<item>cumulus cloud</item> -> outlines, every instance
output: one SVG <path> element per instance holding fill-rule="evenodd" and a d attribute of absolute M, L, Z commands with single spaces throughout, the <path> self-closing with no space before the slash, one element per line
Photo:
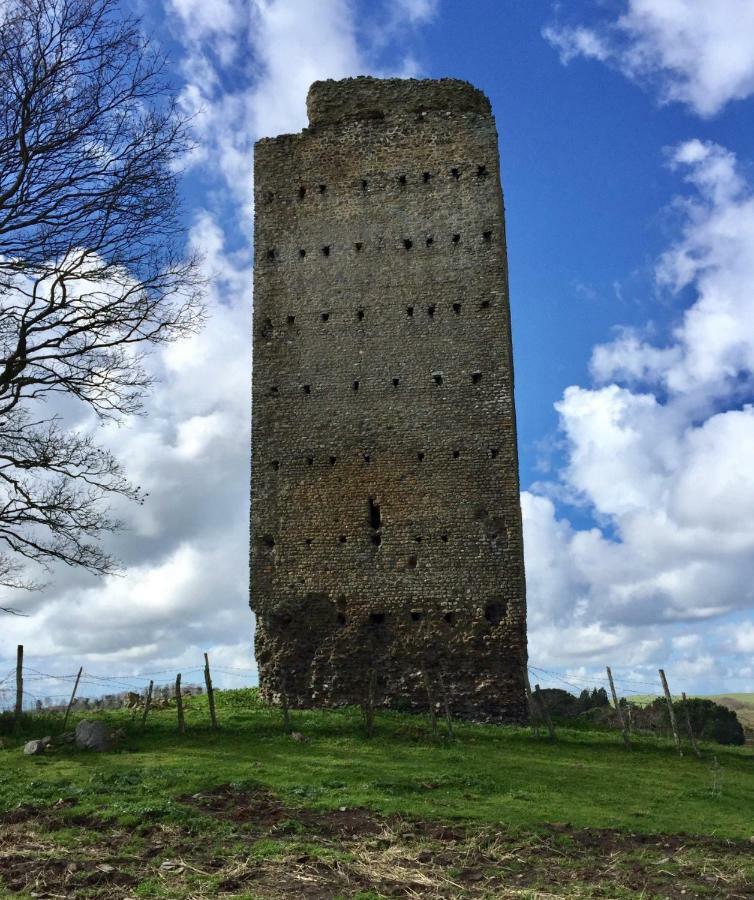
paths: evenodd
<path fill-rule="evenodd" d="M 590 388 L 570 386 L 556 405 L 567 450 L 558 485 L 540 485 L 540 495 L 525 493 L 523 501 L 534 649 L 564 657 L 555 640 L 558 627 L 569 629 L 568 656 L 590 658 L 609 650 L 635 665 L 639 638 L 652 626 L 660 639 L 652 651 L 660 664 L 663 654 L 684 656 L 689 677 L 696 671 L 687 659 L 710 649 L 678 637 L 673 627 L 683 623 L 708 622 L 754 609 L 754 473 L 754 408 L 750 403 L 754 370 L 754 199 L 733 155 L 716 145 L 691 140 L 669 153 L 670 166 L 685 178 L 692 192 L 673 205 L 680 218 L 678 238 L 659 259 L 656 271 L 657 285 L 682 297 L 689 290 L 694 298 L 661 347 L 634 331 L 621 331 L 613 342 L 595 347 L 590 366 L 596 382 Z M 559 515 L 547 493 L 581 504 L 600 526 L 578 531 Z M 743 630 L 733 653 L 748 645 L 748 631 Z M 547 629 L 537 631 L 539 620 L 555 628 L 550 640 Z M 714 671 L 701 665 L 699 675 Z"/>
<path fill-rule="evenodd" d="M 590 25 L 553 24 L 543 30 L 544 37 L 558 50 L 564 65 L 579 56 L 593 59 L 613 65 L 626 76 L 655 90 L 662 102 L 681 102 L 701 116 L 708 117 L 718 113 L 728 102 L 749 97 L 754 91 L 754 5 L 748 0 L 716 0 L 712 2 L 689 0 L 627 0 L 622 4 L 623 12 L 617 19 Z"/>

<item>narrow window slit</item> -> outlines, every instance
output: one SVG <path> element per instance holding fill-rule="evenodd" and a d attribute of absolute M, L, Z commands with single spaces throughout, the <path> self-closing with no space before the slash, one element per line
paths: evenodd
<path fill-rule="evenodd" d="M 329 312 L 322 312 L 320 317 L 323 322 L 327 322 L 328 321 L 330 316 Z"/>
<path fill-rule="evenodd" d="M 318 190 L 320 194 L 324 194 L 326 192 L 327 186 L 324 184 L 319 184 L 318 186 Z"/>
<path fill-rule="evenodd" d="M 331 466 L 335 466 L 337 459 L 335 456 L 330 456 L 329 459 L 329 463 Z"/>
<path fill-rule="evenodd" d="M 405 174 L 403 174 L 399 176 L 398 181 L 401 186 L 405 186 L 407 183 L 407 179 Z"/>
<path fill-rule="evenodd" d="M 449 538 L 448 539 L 448 535 L 444 533 L 444 534 L 441 535 L 441 539 L 443 543 L 447 543 Z"/>
<path fill-rule="evenodd" d="M 451 626 L 455 624 L 456 617 L 454 611 L 447 611 L 443 616 L 444 621 Z"/>
<path fill-rule="evenodd" d="M 300 186 L 298 190 L 298 195 L 299 199 L 304 199 L 304 198 L 306 194 L 306 187 L 304 186 Z"/>
<path fill-rule="evenodd" d="M 456 315 L 460 315 L 461 311 L 461 303 L 457 302 L 456 302 L 452 304 L 452 306 L 453 310 Z"/>
<path fill-rule="evenodd" d="M 486 178 L 488 173 L 485 165 L 479 165 L 477 168 L 476 174 L 478 178 Z"/>
<path fill-rule="evenodd" d="M 272 460 L 271 462 L 271 466 L 275 471 L 279 470 L 280 466 L 280 461 L 278 460 Z"/>
<path fill-rule="evenodd" d="M 403 241 L 403 245 L 406 250 L 410 250 L 413 246 L 413 241 L 410 239 L 404 239 Z"/>
<path fill-rule="evenodd" d="M 371 536 L 371 542 L 376 546 L 380 546 L 381 544 L 381 535 L 378 533 L 376 533 Z"/>
<path fill-rule="evenodd" d="M 381 513 L 379 504 L 375 501 L 373 497 L 368 497 L 368 518 L 370 527 L 376 531 L 380 529 L 382 524 L 381 519 Z"/>
<path fill-rule="evenodd" d="M 287 324 L 292 326 L 295 322 L 295 316 L 293 315 L 288 315 L 287 318 Z"/>
<path fill-rule="evenodd" d="M 400 383 L 400 379 L 396 377 L 395 377 L 392 379 L 392 383 L 394 387 L 398 387 L 399 383 Z"/>
<path fill-rule="evenodd" d="M 352 388 L 354 392 L 358 392 L 360 384 L 359 380 L 355 380 L 352 385 Z"/>
<path fill-rule="evenodd" d="M 371 462 L 371 455 L 367 454 L 363 454 L 363 460 L 365 464 L 370 464 Z"/>
<path fill-rule="evenodd" d="M 433 318 L 436 310 L 436 306 L 432 303 L 431 305 L 427 307 L 427 313 L 429 317 L 429 318 Z"/>
<path fill-rule="evenodd" d="M 498 448 L 490 448 L 490 458 L 493 459 L 497 458 L 498 454 L 499 453 Z"/>
<path fill-rule="evenodd" d="M 355 242 L 354 246 L 356 252 L 361 252 L 363 247 L 363 242 Z"/>
<path fill-rule="evenodd" d="M 436 372 L 438 373 L 433 373 L 433 379 L 436 385 L 438 385 L 438 386 L 443 384 L 443 378 L 442 373 Z"/>
<path fill-rule="evenodd" d="M 428 247 L 432 246 L 434 242 L 434 238 L 431 236 L 427 236 L 426 241 L 426 246 Z"/>
<path fill-rule="evenodd" d="M 454 460 L 455 458 L 456 460 L 460 458 L 460 451 L 458 450 L 454 450 L 452 454 Z"/>
<path fill-rule="evenodd" d="M 486 243 L 491 241 L 492 234 L 491 230 L 488 230 L 483 232 L 483 239 Z"/>
<path fill-rule="evenodd" d="M 357 319 L 361 322 L 364 318 L 364 310 L 362 309 L 358 309 L 357 312 Z"/>
<path fill-rule="evenodd" d="M 416 555 L 412 555 L 408 557 L 407 563 L 407 567 L 411 569 L 417 569 L 418 561 Z"/>
<path fill-rule="evenodd" d="M 490 301 L 488 300 L 483 300 L 480 305 L 481 310 L 482 309 L 488 309 L 490 306 Z"/>
<path fill-rule="evenodd" d="M 305 543 L 307 547 L 311 547 L 313 543 L 313 538 L 310 537 L 305 539 Z"/>
<path fill-rule="evenodd" d="M 276 255 L 276 251 L 273 247 L 267 251 L 267 259 L 270 260 L 274 260 Z"/>
<path fill-rule="evenodd" d="M 279 393 L 279 390 L 278 386 L 271 386 L 270 391 L 271 394 L 275 395 Z"/>
<path fill-rule="evenodd" d="M 482 372 L 476 371 L 471 374 L 471 379 L 473 384 L 479 384 L 482 379 Z"/>
<path fill-rule="evenodd" d="M 265 547 L 272 550 L 275 546 L 275 541 L 272 535 L 267 534 L 263 536 L 262 541 Z"/>
<path fill-rule="evenodd" d="M 417 454 L 417 459 L 419 463 L 423 462 L 425 458 L 425 452 L 421 451 L 420 450 Z"/>
<path fill-rule="evenodd" d="M 322 254 L 327 258 L 330 254 L 331 249 L 329 245 L 326 245 L 322 247 Z"/>
<path fill-rule="evenodd" d="M 457 245 L 460 241 L 460 234 L 456 233 L 452 235 L 452 243 Z"/>
<path fill-rule="evenodd" d="M 304 384 L 303 383 L 302 388 L 304 394 L 309 395 L 311 392 L 311 388 L 310 384 Z"/>
<path fill-rule="evenodd" d="M 339 543 L 343 544 L 347 543 L 347 537 L 344 535 L 340 535 L 338 539 Z"/>
<path fill-rule="evenodd" d="M 314 462 L 314 458 L 311 456 L 307 456 L 306 458 L 306 462 L 308 466 L 313 466 Z"/>
<path fill-rule="evenodd" d="M 410 318 L 413 317 L 414 313 L 414 307 L 409 305 L 406 309 L 407 316 Z"/>
<path fill-rule="evenodd" d="M 299 256 L 300 258 L 304 258 L 306 255 L 306 251 L 304 248 L 300 248 L 302 249 L 299 249 Z"/>
<path fill-rule="evenodd" d="M 368 183 L 366 179 L 362 179 L 361 182 L 361 187 L 362 191 L 367 191 L 368 189 Z"/>
<path fill-rule="evenodd" d="M 432 176 L 430 172 L 426 171 L 423 174 L 423 181 L 425 184 L 430 182 Z"/>
<path fill-rule="evenodd" d="M 452 177 L 457 181 L 460 177 L 460 172 L 458 168 L 451 168 L 450 173 Z"/>

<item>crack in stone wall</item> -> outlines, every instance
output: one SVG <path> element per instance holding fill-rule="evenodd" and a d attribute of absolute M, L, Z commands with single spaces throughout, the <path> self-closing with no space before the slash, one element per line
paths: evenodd
<path fill-rule="evenodd" d="M 314 83 L 308 97 L 310 127 L 299 134 L 261 140 L 255 147 L 255 275 L 252 446 L 252 606 L 256 615 L 256 650 L 262 694 L 276 701 L 284 688 L 293 707 L 361 702 L 370 684 L 379 703 L 396 708 L 427 709 L 422 670 L 444 681 L 454 714 L 479 721 L 522 721 L 525 717 L 526 612 L 504 221 L 495 123 L 486 97 L 466 82 L 359 78 Z"/>

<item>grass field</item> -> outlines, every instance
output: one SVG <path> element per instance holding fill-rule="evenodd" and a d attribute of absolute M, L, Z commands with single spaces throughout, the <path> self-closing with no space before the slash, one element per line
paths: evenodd
<path fill-rule="evenodd" d="M 6 743 L 0 755 L 0 892 L 14 897 L 318 897 L 628 897 L 754 897 L 754 756 L 749 749 L 704 745 L 702 761 L 687 753 L 681 759 L 664 739 L 637 737 L 630 753 L 613 732 L 559 729 L 555 745 L 523 728 L 458 725 L 456 741 L 433 740 L 422 717 L 380 714 L 374 739 L 365 740 L 358 711 L 293 713 L 293 727 L 307 739 L 300 742 L 282 733 L 280 713 L 261 705 L 253 689 L 218 694 L 219 733 L 209 731 L 205 697 L 187 702 L 187 735 L 176 735 L 174 709 L 151 713 L 144 733 L 125 711 L 108 713 L 107 720 L 126 731 L 118 751 L 98 755 L 65 748 L 37 758 L 20 754 L 22 739 L 54 731 L 54 722 L 30 716 L 26 734 Z"/>

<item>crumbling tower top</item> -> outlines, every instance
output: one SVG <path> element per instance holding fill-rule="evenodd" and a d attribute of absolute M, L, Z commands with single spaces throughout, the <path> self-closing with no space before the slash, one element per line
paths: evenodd
<path fill-rule="evenodd" d="M 491 115 L 490 103 L 485 95 L 466 81 L 446 78 L 438 80 L 396 79 L 383 79 L 362 76 L 340 80 L 315 81 L 310 87 L 307 98 L 307 110 L 311 128 L 336 124 L 351 120 L 382 120 L 397 116 L 418 115 L 430 111 L 441 110 L 451 113 Z"/>

